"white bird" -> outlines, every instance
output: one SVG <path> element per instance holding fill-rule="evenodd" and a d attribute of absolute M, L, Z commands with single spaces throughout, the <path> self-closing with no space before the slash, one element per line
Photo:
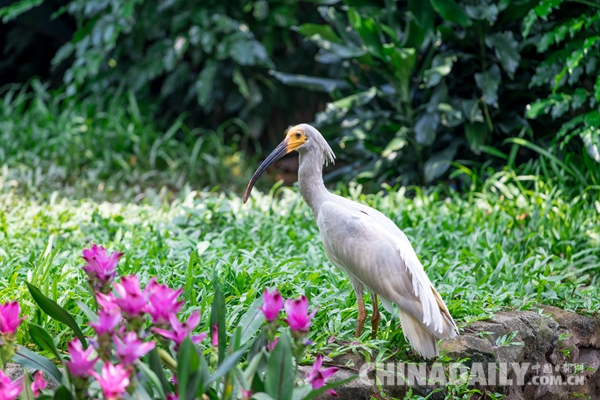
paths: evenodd
<path fill-rule="evenodd" d="M 307 124 L 300 124 L 289 129 L 285 138 L 257 169 L 247 187 L 243 200 L 245 204 L 254 185 L 263 172 L 278 159 L 294 150 L 300 152 L 298 178 L 301 195 L 311 208 L 317 223 L 326 254 L 335 266 L 348 275 L 356 294 L 358 305 L 358 316 L 356 336 L 360 336 L 366 319 L 366 312 L 363 299 L 363 288 L 367 288 L 373 301 L 372 336 L 376 337 L 380 316 L 377 303 L 378 296 L 387 311 L 393 314 L 393 303 L 397 304 L 401 324 L 404 334 L 411 346 L 424 358 L 431 358 L 438 355 L 437 340 L 451 338 L 458 334 L 458 330 L 444 302 L 433 286 L 406 235 L 387 216 L 372 208 L 352 201 L 329 192 L 323 183 L 322 172 L 324 161 L 334 163 L 335 154 L 318 130 Z"/>

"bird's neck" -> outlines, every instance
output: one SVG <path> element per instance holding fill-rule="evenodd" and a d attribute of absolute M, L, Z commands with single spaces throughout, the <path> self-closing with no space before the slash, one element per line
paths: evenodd
<path fill-rule="evenodd" d="M 301 153 L 299 159 L 298 181 L 301 194 L 316 216 L 320 205 L 326 198 L 329 193 L 325 187 L 322 176 L 323 161 L 324 161 L 322 152 L 311 152 Z"/>

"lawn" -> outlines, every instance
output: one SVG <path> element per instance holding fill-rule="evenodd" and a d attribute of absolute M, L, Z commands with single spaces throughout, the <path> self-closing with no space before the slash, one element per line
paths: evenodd
<path fill-rule="evenodd" d="M 238 194 L 184 191 L 170 197 L 152 189 L 143 202 L 126 201 L 113 203 L 63 197 L 58 191 L 51 194 L 20 191 L 4 180 L 0 194 L 0 300 L 18 299 L 30 319 L 49 328 L 63 345 L 70 339 L 71 332 L 34 308 L 25 286 L 25 280 L 41 287 L 44 292 L 72 313 L 80 325 L 87 323 L 75 300 L 90 300 L 82 266 L 81 250 L 93 242 L 125 253 L 119 264 L 120 275 L 137 274 L 145 284 L 153 276 L 173 287 L 184 287 L 185 313 L 200 309 L 203 317 L 199 330 L 208 331 L 208 316 L 213 295 L 212 282 L 213 270 L 217 272 L 225 293 L 230 333 L 249 306 L 268 287 L 278 288 L 286 299 L 306 293 L 311 307 L 318 307 L 310 337 L 314 342 L 308 358 L 322 352 L 341 352 L 356 345 L 340 346 L 352 341 L 357 316 L 356 301 L 348 279 L 331 264 L 324 253 L 313 217 L 295 188 L 279 188 L 266 195 L 256 190 L 248 204 L 243 205 Z M 459 327 L 505 309 L 528 309 L 537 304 L 547 304 L 582 313 L 595 313 L 600 292 L 598 284 L 600 265 L 600 203 L 591 190 L 574 197 L 565 195 L 559 188 L 532 176 L 518 176 L 501 171 L 476 188 L 460 194 L 444 186 L 425 189 L 401 188 L 370 195 L 362 195 L 360 186 L 340 187 L 341 194 L 379 209 L 397 223 L 409 237 L 429 276 L 446 302 Z M 360 340 L 367 356 L 413 358 L 396 320 L 383 311 L 378 340 L 370 340 L 370 330 L 366 327 Z M 29 343 L 24 329 L 19 339 L 21 343 Z"/>

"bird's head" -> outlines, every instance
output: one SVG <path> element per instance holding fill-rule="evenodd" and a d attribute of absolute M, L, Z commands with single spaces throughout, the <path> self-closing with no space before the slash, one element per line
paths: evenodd
<path fill-rule="evenodd" d="M 317 129 L 307 124 L 299 124 L 288 129 L 284 139 L 263 162 L 256 171 L 253 176 L 248 185 L 243 198 L 245 204 L 254 185 L 262 173 L 271 165 L 276 161 L 285 155 L 295 150 L 302 154 L 310 152 L 322 152 L 325 162 L 330 163 L 334 162 L 335 156 L 328 143 Z"/>

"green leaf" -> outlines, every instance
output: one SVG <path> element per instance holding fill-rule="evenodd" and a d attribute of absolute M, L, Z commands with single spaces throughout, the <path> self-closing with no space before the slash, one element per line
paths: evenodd
<path fill-rule="evenodd" d="M 495 64 L 493 64 L 488 71 L 481 73 L 477 73 L 474 75 L 477 87 L 482 91 L 483 95 L 483 101 L 490 105 L 494 105 L 498 100 L 498 95 L 497 93 L 498 87 L 501 81 L 501 75 L 499 67 Z"/>
<path fill-rule="evenodd" d="M 167 379 L 165 375 L 158 351 L 155 347 L 148 353 L 147 357 L 147 362 L 149 367 L 154 373 L 158 378 L 163 392 L 171 392 L 171 385 Z"/>
<path fill-rule="evenodd" d="M 33 8 L 38 6 L 43 3 L 43 0 L 20 0 L 22 1 L 17 1 L 5 7 L 0 8 L 0 18 L 2 18 L 2 22 L 6 23 Z"/>
<path fill-rule="evenodd" d="M 427 160 L 425 162 L 423 168 L 426 182 L 431 182 L 443 175 L 450 167 L 452 161 L 453 161 L 457 151 L 459 143 L 454 142 L 443 150 L 435 153 Z"/>
<path fill-rule="evenodd" d="M 213 83 L 217 70 L 217 62 L 213 60 L 209 60 L 199 74 L 195 84 L 195 87 L 197 95 L 197 99 L 198 103 L 202 108 L 206 110 L 210 109 L 212 88 L 213 88 Z"/>
<path fill-rule="evenodd" d="M 462 114 L 466 117 L 468 121 L 473 122 L 484 122 L 483 114 L 479 106 L 479 100 L 462 100 L 460 103 Z"/>
<path fill-rule="evenodd" d="M 504 160 L 508 160 L 508 156 L 504 153 L 497 149 L 493 147 L 485 145 L 484 145 L 480 147 L 480 150 L 488 154 L 495 156 Z"/>
<path fill-rule="evenodd" d="M 50 335 L 45 329 L 38 325 L 33 323 L 27 323 L 30 335 L 33 341 L 39 346 L 43 349 L 54 354 L 59 360 L 62 360 L 62 356 L 57 349 L 53 339 Z"/>
<path fill-rule="evenodd" d="M 243 347 L 227 356 L 219 366 L 213 375 L 209 377 L 209 381 L 204 384 L 207 385 L 219 379 L 224 376 L 232 370 L 237 364 L 239 360 L 247 350 L 250 344 L 250 342 Z"/>
<path fill-rule="evenodd" d="M 300 87 L 313 91 L 320 91 L 330 93 L 337 89 L 345 89 L 349 87 L 348 83 L 346 81 L 334 79 L 314 77 L 303 75 L 289 74 L 272 70 L 268 72 L 285 85 Z"/>
<path fill-rule="evenodd" d="M 474 123 L 465 123 L 465 134 L 469 143 L 471 150 L 476 154 L 481 154 L 481 148 L 484 144 L 487 133 L 487 124 L 480 122 Z"/>
<path fill-rule="evenodd" d="M 416 142 L 420 144 L 427 146 L 431 145 L 434 141 L 436 136 L 436 132 L 440 122 L 440 115 L 436 113 L 430 113 L 428 112 L 421 115 L 417 120 L 414 127 L 415 135 Z"/>
<path fill-rule="evenodd" d="M 553 11 L 551 10 L 558 8 L 558 6 L 564 1 L 562 0 L 541 0 L 538 4 L 534 9 L 536 14 L 540 17 L 544 19 Z"/>
<path fill-rule="evenodd" d="M 465 8 L 466 13 L 471 19 L 478 20 L 485 20 L 492 24 L 496 21 L 500 10 L 496 4 L 488 4 L 483 2 L 475 5 L 467 5 Z"/>
<path fill-rule="evenodd" d="M 187 393 L 188 384 L 193 374 L 197 372 L 200 362 L 197 348 L 196 347 L 188 335 L 181 344 L 177 353 L 177 372 L 179 395 L 179 399 L 187 399 Z M 195 395 L 195 391 L 192 393 Z"/>
<path fill-rule="evenodd" d="M 552 99 L 537 99 L 534 103 L 527 105 L 526 108 L 525 117 L 529 119 L 534 119 L 541 115 L 547 114 L 549 112 L 552 105 Z"/>
<path fill-rule="evenodd" d="M 512 31 L 506 31 L 486 36 L 485 41 L 486 45 L 494 50 L 496 56 L 500 62 L 503 68 L 511 78 L 514 78 L 514 74 L 519 64 L 521 58 L 518 49 L 518 43 L 514 38 Z"/>
<path fill-rule="evenodd" d="M 35 398 L 32 391 L 31 386 L 32 382 L 30 376 L 30 374 L 26 371 L 24 371 L 24 375 L 23 375 L 21 383 L 22 385 L 22 390 L 19 396 L 19 400 L 34 400 Z"/>
<path fill-rule="evenodd" d="M 573 110 L 576 110 L 583 106 L 587 100 L 588 99 L 588 95 L 587 91 L 583 88 L 577 88 L 573 94 L 572 99 L 571 106 Z M 600 79 L 600 74 L 599 77 Z"/>
<path fill-rule="evenodd" d="M 265 318 L 263 313 L 260 309 L 263 303 L 263 299 L 262 296 L 256 299 L 255 299 L 248 309 L 245 314 L 241 317 L 239 325 L 242 329 L 241 340 L 241 344 L 245 344 L 249 340 L 251 339 L 260 328 Z"/>
<path fill-rule="evenodd" d="M 87 348 L 87 341 L 80 328 L 72 316 L 54 301 L 43 295 L 39 289 L 28 282 L 25 282 L 34 300 L 41 309 L 54 319 L 70 327 L 81 342 L 84 349 Z"/>
<path fill-rule="evenodd" d="M 554 155 L 547 150 L 522 138 L 509 138 L 502 143 L 514 143 L 518 145 L 523 146 L 535 151 L 539 154 L 544 156 L 575 178 L 579 180 L 583 185 L 586 185 L 586 181 L 577 168 L 572 168 L 559 159 Z"/>
<path fill-rule="evenodd" d="M 437 13 L 444 19 L 464 27 L 472 26 L 472 22 L 467 15 L 459 5 L 453 0 L 430 0 L 432 6 Z"/>
<path fill-rule="evenodd" d="M 328 41 L 339 44 L 344 44 L 332 28 L 328 25 L 322 25 L 311 23 L 306 23 L 297 28 L 297 31 L 301 34 L 309 38 L 314 35 L 318 35 Z"/>
<path fill-rule="evenodd" d="M 59 384 L 61 383 L 63 376 L 56 366 L 50 360 L 35 353 L 22 346 L 18 346 L 18 348 L 12 359 L 12 361 L 23 366 L 23 367 L 36 370 L 41 370 L 45 373 L 54 381 Z"/>
<path fill-rule="evenodd" d="M 408 30 L 404 44 L 406 47 L 419 49 L 426 45 L 434 33 L 434 26 L 435 14 L 430 2 L 421 0 L 409 0 L 408 5 L 408 16 L 410 19 L 408 23 Z"/>
<path fill-rule="evenodd" d="M 359 35 L 363 41 L 368 51 L 375 56 L 381 59 L 385 58 L 384 57 L 382 49 L 381 30 L 372 18 L 362 18 L 354 8 L 349 8 L 347 12 L 349 22 L 352 27 Z"/>
<path fill-rule="evenodd" d="M 330 52 L 341 58 L 347 59 L 350 58 L 357 58 L 362 56 L 366 54 L 365 51 L 348 43 L 343 44 L 345 45 L 338 44 L 327 40 L 318 34 L 316 34 L 310 37 L 311 41 L 321 48 Z"/>
<path fill-rule="evenodd" d="M 152 383 L 158 393 L 162 397 L 160 398 L 165 398 L 165 387 L 162 381 L 152 369 L 145 363 L 138 360 L 136 363 L 136 365 L 140 373 L 144 374 L 148 380 Z M 164 377 L 164 372 L 163 375 Z"/>
<path fill-rule="evenodd" d="M 215 269 L 213 276 L 214 295 L 211 308 L 210 323 L 210 335 L 212 340 L 213 331 L 212 327 L 216 324 L 218 325 L 218 346 L 219 364 L 222 362 L 225 356 L 226 344 L 226 305 L 224 295 Z"/>
<path fill-rule="evenodd" d="M 529 34 L 533 25 L 538 19 L 537 14 L 536 14 L 534 9 L 530 9 L 529 11 L 523 20 L 522 31 L 523 38 L 526 38 Z"/>
<path fill-rule="evenodd" d="M 79 300 L 76 300 L 76 303 L 81 311 L 84 313 L 90 322 L 96 323 L 98 319 L 98 314 L 91 309 L 84 303 Z"/>
<path fill-rule="evenodd" d="M 55 392 L 54 395 L 54 400 L 73 400 L 74 398 L 73 394 L 70 392 L 68 388 L 64 386 L 60 386 Z"/>
<path fill-rule="evenodd" d="M 580 135 L 589 156 L 598 163 L 600 163 L 600 131 L 597 124 L 595 128 L 587 127 L 581 130 Z"/>
<path fill-rule="evenodd" d="M 291 400 L 292 396 L 295 378 L 294 373 L 294 366 L 292 356 L 290 339 L 287 330 L 282 333 L 278 342 L 275 348 L 271 354 L 268 363 L 265 378 L 265 391 L 273 398 L 279 400 Z"/>
<path fill-rule="evenodd" d="M 432 67 L 424 72 L 424 81 L 427 87 L 432 87 L 438 85 L 443 77 L 447 76 L 451 72 L 453 64 L 457 59 L 456 55 L 450 55 L 438 54 L 433 58 L 432 63 Z"/>

